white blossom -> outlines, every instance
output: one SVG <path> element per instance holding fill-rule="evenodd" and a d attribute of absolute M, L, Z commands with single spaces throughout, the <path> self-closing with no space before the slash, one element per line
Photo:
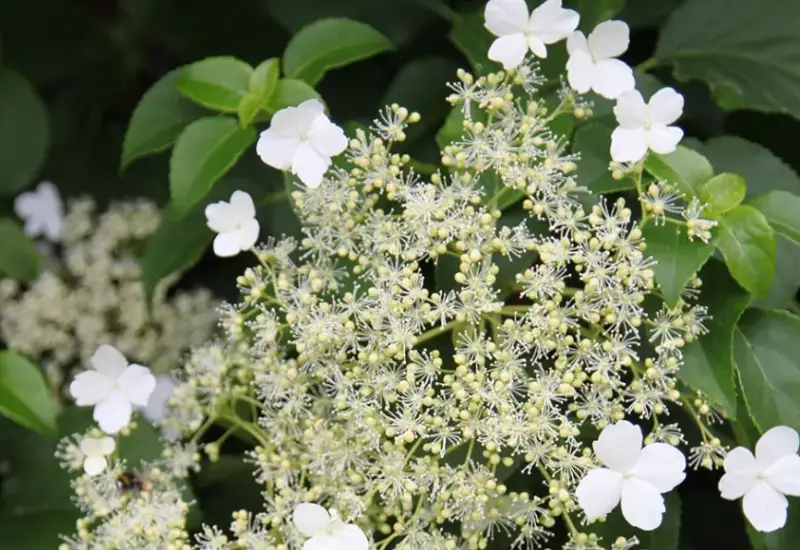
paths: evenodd
<path fill-rule="evenodd" d="M 567 39 L 567 48 L 570 55 L 567 65 L 569 85 L 579 93 L 585 93 L 592 89 L 598 94 L 609 99 L 615 99 L 622 93 L 633 89 L 635 85 L 632 69 L 625 63 L 617 58 L 629 48 L 629 26 L 621 21 L 606 21 L 599 24 L 587 37 L 580 31 L 573 32 Z"/>
<path fill-rule="evenodd" d="M 489 59 L 502 63 L 505 69 L 515 68 L 521 64 L 528 49 L 536 56 L 542 58 L 547 58 L 547 45 L 556 43 L 566 38 L 577 28 L 580 18 L 578 13 L 572 10 L 562 8 L 562 0 L 547 0 L 529 14 L 525 0 L 490 0 L 485 9 L 485 27 L 498 38 L 493 42 L 488 53 Z"/>
<path fill-rule="evenodd" d="M 251 248 L 255 245 L 259 235 L 259 224 L 255 217 L 256 213 L 255 206 L 251 197 L 247 192 L 237 190 L 233 192 L 229 202 L 221 201 L 207 205 L 205 211 L 208 227 L 218 233 L 213 242 L 213 249 L 215 254 L 220 257 L 231 257 Z"/>
<path fill-rule="evenodd" d="M 164 419 L 169 400 L 174 391 L 175 383 L 171 375 L 159 375 L 154 378 L 156 378 L 156 384 L 154 390 L 150 396 L 146 405 L 141 409 L 144 417 L 153 424 L 158 424 Z"/>
<path fill-rule="evenodd" d="M 114 439 L 107 437 L 96 438 L 90 437 L 84 437 L 80 442 L 80 450 L 84 455 L 83 468 L 86 474 L 90 476 L 94 476 L 104 471 L 107 465 L 107 461 L 106 457 L 112 453 L 116 446 Z"/>
<path fill-rule="evenodd" d="M 331 164 L 331 158 L 340 154 L 346 149 L 348 143 L 343 130 L 331 122 L 324 112 L 324 104 L 316 99 L 310 99 L 295 107 L 289 107 L 276 112 L 272 119 L 270 127 L 261 134 L 257 144 L 257 153 L 266 164 L 281 170 L 290 170 L 306 185 L 311 188 L 319 188 L 323 176 Z"/>
<path fill-rule="evenodd" d="M 38 184 L 35 190 L 20 194 L 14 201 L 14 210 L 18 217 L 24 220 L 24 233 L 30 237 L 35 237 L 42 235 L 51 242 L 57 242 L 61 239 L 64 215 L 62 202 L 57 187 L 51 182 L 45 181 Z"/>
<path fill-rule="evenodd" d="M 675 151 L 683 135 L 683 131 L 675 126 L 671 126 L 682 114 L 684 102 L 683 96 L 671 88 L 663 88 L 654 94 L 646 104 L 639 91 L 631 90 L 623 93 L 618 97 L 614 112 L 619 125 L 612 133 L 611 153 L 612 159 L 618 162 L 635 162 L 641 160 L 649 149 L 658 154 L 667 154 Z"/>
<path fill-rule="evenodd" d="M 156 380 L 147 367 L 135 364 L 129 364 L 126 358 L 114 347 L 107 345 L 101 345 L 90 359 L 92 370 L 82 372 L 76 375 L 69 388 L 70 393 L 78 406 L 94 406 L 93 417 L 103 431 L 108 434 L 116 434 L 130 423 L 133 406 L 145 406 L 156 385 Z"/>
<path fill-rule="evenodd" d="M 738 447 L 729 452 L 724 462 L 725 473 L 718 484 L 722 497 L 728 500 L 742 499 L 744 514 L 756 530 L 763 532 L 771 532 L 783 527 L 786 523 L 788 503 L 785 495 L 800 496 L 800 457 L 797 453 L 800 446 L 800 438 L 795 430 L 786 426 L 777 426 L 767 431 L 757 442 L 755 448 L 755 456 L 746 448 Z"/>
<path fill-rule="evenodd" d="M 591 470 L 577 487 L 576 493 L 580 506 L 589 518 L 605 516 L 621 503 L 623 518 L 633 526 L 648 531 L 657 528 L 661 523 L 665 507 L 662 494 L 670 491 L 684 480 L 686 463 L 684 455 L 677 449 L 665 443 L 653 443 L 642 448 L 643 439 L 641 429 L 625 420 L 604 428 L 593 447 L 596 456 L 607 467 Z"/>
<path fill-rule="evenodd" d="M 293 513 L 293 523 L 300 533 L 309 538 L 303 546 L 303 550 L 368 550 L 368 540 L 364 533 L 357 525 L 344 523 L 339 517 L 335 509 L 326 510 L 322 506 L 311 503 L 302 503 L 296 507 Z"/>

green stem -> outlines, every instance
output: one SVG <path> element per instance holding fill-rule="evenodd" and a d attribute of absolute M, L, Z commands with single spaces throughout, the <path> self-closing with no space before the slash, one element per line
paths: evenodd
<path fill-rule="evenodd" d="M 640 72 L 646 72 L 659 65 L 660 61 L 656 58 L 649 58 L 637 66 L 636 70 Z"/>
<path fill-rule="evenodd" d="M 453 329 L 456 325 L 461 324 L 456 320 L 450 322 L 443 326 L 438 327 L 434 329 L 429 330 L 423 333 L 416 337 L 415 341 L 415 345 L 418 345 L 434 338 L 440 335 Z"/>
<path fill-rule="evenodd" d="M 435 164 L 425 163 L 412 159 L 410 159 L 406 165 L 411 168 L 417 173 L 427 175 L 431 175 L 437 172 L 439 168 Z"/>

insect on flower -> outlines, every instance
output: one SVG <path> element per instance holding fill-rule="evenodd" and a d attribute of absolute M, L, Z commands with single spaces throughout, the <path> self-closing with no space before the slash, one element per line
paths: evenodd
<path fill-rule="evenodd" d="M 132 470 L 123 472 L 117 479 L 117 486 L 122 492 L 139 493 L 150 493 L 152 490 L 152 483 L 140 472 Z"/>

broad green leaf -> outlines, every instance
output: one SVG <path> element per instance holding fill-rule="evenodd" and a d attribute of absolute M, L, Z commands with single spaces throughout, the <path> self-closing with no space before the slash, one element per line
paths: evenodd
<path fill-rule="evenodd" d="M 744 313 L 734 336 L 734 355 L 747 407 L 761 433 L 777 425 L 787 425 L 800 430 L 800 401 L 797 397 L 800 393 L 800 318 L 784 311 L 751 309 Z"/>
<path fill-rule="evenodd" d="M 614 179 L 609 169 L 610 153 L 611 129 L 600 123 L 590 123 L 578 129 L 575 135 L 572 152 L 581 155 L 578 162 L 577 179 L 578 183 L 595 193 L 606 193 L 628 189 L 636 187 L 632 178 L 624 178 L 620 180 Z"/>
<path fill-rule="evenodd" d="M 256 131 L 253 127 L 241 128 L 235 119 L 221 116 L 203 118 L 191 124 L 181 135 L 175 144 L 170 163 L 170 189 L 174 212 L 178 218 L 182 217 L 210 191 L 213 186 L 235 163 L 244 152 L 256 139 Z"/>
<path fill-rule="evenodd" d="M 757 196 L 749 203 L 763 214 L 775 232 L 783 235 L 800 246 L 800 196 L 784 191 L 772 191 L 765 194 Z"/>
<path fill-rule="evenodd" d="M 655 279 L 661 290 L 667 303 L 671 305 L 675 304 L 680 297 L 684 287 L 694 274 L 698 272 L 714 252 L 715 248 L 714 240 L 706 244 L 697 239 L 690 241 L 685 231 L 682 227 L 672 223 L 656 224 L 649 222 L 642 228 L 644 240 L 647 245 L 646 254 L 653 258 L 656 263 L 653 267 Z"/>
<path fill-rule="evenodd" d="M 632 27 L 643 27 L 658 26 L 682 0 L 660 0 L 657 2 L 643 2 L 639 0 L 629 0 L 617 18 L 624 21 Z"/>
<path fill-rule="evenodd" d="M 267 110 L 273 113 L 284 108 L 297 105 L 309 99 L 321 99 L 315 89 L 303 81 L 290 78 L 284 78 L 279 81 L 277 85 L 277 91 L 269 100 L 267 106 Z"/>
<path fill-rule="evenodd" d="M 23 426 L 44 434 L 56 434 L 56 411 L 55 400 L 39 368 L 24 357 L 12 351 L 0 351 L 0 413 Z"/>
<path fill-rule="evenodd" d="M 3 534 L 3 550 L 41 550 L 59 547 L 62 542 L 61 535 L 70 534 L 76 531 L 76 522 L 82 516 L 78 510 L 55 510 L 31 514 L 17 515 L 8 510 L 3 510 L 0 514 L 0 530 Z"/>
<path fill-rule="evenodd" d="M 33 241 L 29 239 L 15 221 L 5 218 L 0 218 L 0 258 L 0 272 L 14 279 L 26 282 L 34 280 L 38 275 L 41 262 L 41 256 Z"/>
<path fill-rule="evenodd" d="M 205 111 L 182 96 L 176 88 L 176 81 L 181 70 L 180 68 L 168 73 L 152 86 L 144 95 L 134 110 L 124 138 L 121 162 L 121 169 L 125 168 L 135 159 L 163 151 L 173 144 L 181 132 L 193 121 L 203 116 Z"/>
<path fill-rule="evenodd" d="M 176 80 L 176 86 L 179 92 L 200 105 L 214 110 L 231 113 L 237 112 L 241 101 L 247 94 L 249 90 L 251 78 L 254 74 L 253 68 L 248 64 L 238 59 L 231 57 L 211 57 L 186 66 L 181 69 Z"/>
<path fill-rule="evenodd" d="M 625 6 L 627 0 L 578 0 L 577 5 L 577 10 L 580 15 L 580 27 L 587 33 L 591 32 L 598 23 L 614 18 Z M 637 0 L 632 0 L 635 4 Z"/>
<path fill-rule="evenodd" d="M 677 187 L 678 190 L 686 195 L 687 199 L 698 195 L 702 185 L 714 176 L 712 165 L 704 156 L 683 146 L 679 146 L 676 151 L 667 155 L 661 155 L 649 154 L 645 162 L 645 170 L 659 180 L 665 181 Z"/>
<path fill-rule="evenodd" d="M 484 26 L 484 16 L 483 11 L 458 14 L 453 21 L 453 25 L 448 36 L 450 40 L 469 62 L 474 70 L 479 74 L 485 74 L 501 68 L 500 64 L 488 59 L 487 55 L 490 47 L 495 38 Z"/>
<path fill-rule="evenodd" d="M 244 127 L 251 125 L 261 109 L 263 105 L 261 98 L 255 94 L 249 93 L 240 100 L 237 113 L 240 125 Z"/>
<path fill-rule="evenodd" d="M 2 68 L 0 72 L 0 194 L 15 194 L 26 187 L 33 181 L 45 159 L 49 144 L 50 132 L 47 109 L 27 80 L 13 70 Z"/>
<path fill-rule="evenodd" d="M 277 87 L 280 76 L 280 60 L 277 58 L 270 58 L 258 65 L 251 76 L 249 86 L 249 91 L 260 98 L 265 106 L 273 94 L 277 91 Z"/>
<path fill-rule="evenodd" d="M 760 297 L 767 295 L 774 276 L 776 263 L 776 246 L 773 230 L 760 212 L 751 206 L 739 205 L 722 216 L 719 220 L 719 236 L 717 244 L 733 277 L 740 285 L 753 294 Z"/>
<path fill-rule="evenodd" d="M 464 113 L 461 106 L 454 106 L 446 118 L 444 123 L 437 133 L 436 138 L 437 143 L 442 150 L 448 145 L 461 139 L 463 129 Z"/>
<path fill-rule="evenodd" d="M 661 31 L 655 58 L 674 66 L 676 75 L 680 80 L 700 79 L 709 85 L 718 104 L 725 109 L 753 109 L 769 112 L 788 113 L 800 118 L 800 41 L 796 24 L 800 17 L 800 2 L 789 0 L 765 0 L 759 3 L 748 0 L 689 0 L 675 10 Z"/>
<path fill-rule="evenodd" d="M 285 74 L 289 77 L 302 80 L 313 86 L 320 81 L 328 70 L 347 65 L 379 54 L 394 49 L 392 42 L 382 34 L 366 24 L 344 18 L 329 18 L 316 21 L 303 28 L 292 37 L 283 53 L 283 66 Z"/>
<path fill-rule="evenodd" d="M 734 380 L 735 367 L 733 357 L 733 334 L 740 317 L 751 301 L 750 295 L 738 286 L 721 263 L 715 260 L 710 260 L 699 274 L 704 283 L 701 295 L 702 303 L 707 306 L 710 318 L 706 323 L 709 333 L 686 345 L 683 351 L 684 361 L 678 372 L 679 379 L 693 388 L 701 391 L 722 407 L 727 418 L 735 419 L 737 415 L 736 406 L 737 402 Z"/>
<path fill-rule="evenodd" d="M 745 197 L 746 191 L 746 182 L 741 176 L 729 173 L 721 173 L 711 178 L 700 187 L 699 192 L 700 199 L 707 204 L 711 211 L 716 214 L 721 214 L 726 212 L 739 205 Z"/>

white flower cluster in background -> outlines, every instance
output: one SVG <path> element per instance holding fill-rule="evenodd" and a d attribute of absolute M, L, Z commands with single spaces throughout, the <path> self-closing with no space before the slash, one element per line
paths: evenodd
<path fill-rule="evenodd" d="M 0 337 L 8 347 L 31 356 L 44 368 L 54 388 L 59 391 L 75 369 L 83 369 L 99 346 L 106 344 L 118 349 L 131 360 L 148 366 L 158 373 L 166 373 L 180 365 L 183 354 L 192 347 L 202 344 L 210 335 L 218 320 L 217 305 L 209 291 L 202 289 L 176 292 L 168 297 L 169 281 L 163 281 L 157 288 L 149 311 L 137 259 L 142 252 L 145 240 L 156 230 L 160 219 L 159 209 L 154 203 L 144 200 L 112 204 L 105 212 L 98 213 L 93 200 L 81 199 L 69 203 L 63 223 L 60 246 L 37 279 L 27 286 L 21 286 L 9 279 L 0 281 Z"/>

